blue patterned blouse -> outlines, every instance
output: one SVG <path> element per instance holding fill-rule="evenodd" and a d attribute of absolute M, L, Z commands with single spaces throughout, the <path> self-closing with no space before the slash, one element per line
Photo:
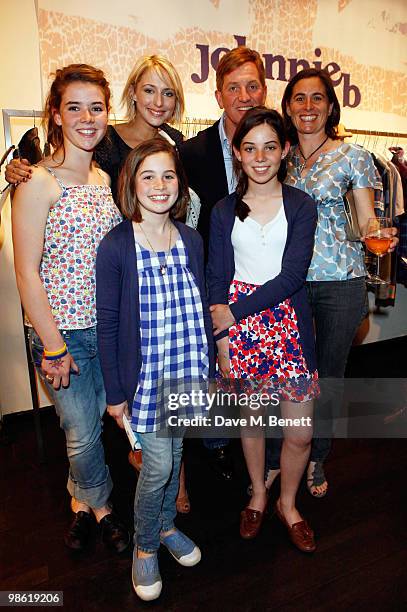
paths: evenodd
<path fill-rule="evenodd" d="M 351 242 L 346 239 L 345 226 L 346 221 L 344 213 L 342 197 L 350 188 L 375 188 L 375 167 L 370 153 L 359 146 L 348 143 L 342 143 L 334 150 L 321 154 L 302 179 L 300 175 L 300 159 L 297 146 L 292 148 L 288 157 L 286 183 L 302 190 L 309 194 L 317 203 L 318 219 L 313 256 L 306 281 L 321 281 L 344 280 L 364 276 L 365 272 L 363 249 L 360 242 Z"/>

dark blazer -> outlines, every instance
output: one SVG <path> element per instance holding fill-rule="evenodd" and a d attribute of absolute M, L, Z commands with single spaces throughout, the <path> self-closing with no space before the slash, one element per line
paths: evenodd
<path fill-rule="evenodd" d="M 309 371 L 316 369 L 313 321 L 305 287 L 305 282 L 312 255 L 317 218 L 316 204 L 311 197 L 299 189 L 283 184 L 283 202 L 287 223 L 287 239 L 283 255 L 281 271 L 277 276 L 264 284 L 253 293 L 229 306 L 237 322 L 250 315 L 277 305 L 289 297 L 297 316 L 301 343 Z M 228 304 L 228 291 L 235 272 L 234 255 L 231 236 L 235 220 L 236 193 L 227 196 L 214 207 L 211 217 L 209 251 L 209 257 L 207 269 L 207 281 L 210 304 Z M 226 336 L 227 332 L 220 333 L 218 338 Z"/>
<path fill-rule="evenodd" d="M 214 205 L 228 194 L 228 185 L 222 149 L 219 134 L 219 120 L 214 125 L 200 132 L 194 137 L 183 142 L 178 149 L 188 178 L 189 185 L 198 195 L 201 201 L 201 209 L 197 228 L 204 241 L 205 252 L 207 251 L 209 239 L 210 214 Z"/>
<path fill-rule="evenodd" d="M 96 295 L 98 347 L 108 404 L 118 404 L 126 400 L 132 403 L 137 386 L 142 363 L 140 329 L 140 312 L 137 261 L 133 230 L 131 221 L 125 220 L 109 232 L 100 243 L 96 263 Z M 212 325 L 207 302 L 205 287 L 202 240 L 197 232 L 181 223 L 174 221 L 188 253 L 189 267 L 194 276 L 201 295 L 204 313 L 205 328 L 209 347 L 210 376 L 214 376 L 214 355 Z"/>

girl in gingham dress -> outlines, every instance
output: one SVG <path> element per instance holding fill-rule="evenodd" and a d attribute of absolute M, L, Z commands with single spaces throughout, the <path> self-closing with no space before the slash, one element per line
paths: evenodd
<path fill-rule="evenodd" d="M 176 220 L 184 215 L 188 197 L 188 187 L 176 150 L 165 140 L 157 138 L 138 145 L 127 157 L 119 182 L 121 207 L 126 219 L 102 240 L 97 259 L 97 292 L 98 338 L 109 413 L 123 427 L 123 415 L 127 415 L 141 443 L 143 460 L 135 497 L 134 513 L 135 529 L 132 580 L 135 591 L 141 599 L 150 600 L 158 597 L 162 587 L 157 558 L 157 550 L 162 542 L 181 565 L 192 566 L 199 562 L 201 554 L 197 545 L 174 526 L 183 437 L 172 437 L 164 431 L 167 421 L 166 392 L 178 389 L 177 381 L 204 381 L 209 377 L 212 351 L 211 321 L 205 295 L 202 240 L 197 232 Z"/>

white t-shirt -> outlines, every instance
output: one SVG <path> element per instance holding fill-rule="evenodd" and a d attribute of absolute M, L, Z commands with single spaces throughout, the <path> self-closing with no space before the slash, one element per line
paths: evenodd
<path fill-rule="evenodd" d="M 287 238 L 287 221 L 283 204 L 282 204 L 277 214 L 270 222 L 263 226 L 248 216 L 243 222 L 236 216 L 231 238 L 234 251 L 235 269 L 234 280 L 238 280 L 252 284 L 261 285 L 277 276 L 281 271 L 282 258 Z"/>

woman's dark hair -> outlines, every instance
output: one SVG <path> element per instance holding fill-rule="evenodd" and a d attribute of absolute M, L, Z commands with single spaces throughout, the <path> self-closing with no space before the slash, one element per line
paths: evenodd
<path fill-rule="evenodd" d="M 291 99 L 294 87 L 298 82 L 304 79 L 315 77 L 319 78 L 325 87 L 325 91 L 329 101 L 329 104 L 333 104 L 332 111 L 328 117 L 325 127 L 325 131 L 326 135 L 333 139 L 337 139 L 336 128 L 340 121 L 340 105 L 331 79 L 329 73 L 325 70 L 313 68 L 308 68 L 299 72 L 290 80 L 285 89 L 281 104 L 287 132 L 288 139 L 292 145 L 298 143 L 298 136 L 297 131 L 292 122 L 287 112 L 287 106 Z"/>
<path fill-rule="evenodd" d="M 134 148 L 129 154 L 120 173 L 118 185 L 118 189 L 120 209 L 125 217 L 138 223 L 143 220 L 136 192 L 136 174 L 141 164 L 150 156 L 159 153 L 168 153 L 173 160 L 178 181 L 178 197 L 170 211 L 171 217 L 177 219 L 182 218 L 185 216 L 190 196 L 189 195 L 188 185 L 186 176 L 176 148 L 163 138 L 159 137 L 142 142 Z"/>
<path fill-rule="evenodd" d="M 263 106 L 258 106 L 248 111 L 241 120 L 236 129 L 232 142 L 233 148 L 239 151 L 244 138 L 253 128 L 265 124 L 269 125 L 276 133 L 282 149 L 284 149 L 287 140 L 286 133 L 282 116 L 275 110 L 269 109 Z M 244 221 L 250 211 L 249 206 L 242 200 L 248 188 L 248 178 L 242 167 L 241 163 L 233 151 L 233 167 L 235 175 L 237 179 L 236 196 L 237 194 L 235 213 L 241 221 Z M 279 181 L 283 182 L 286 176 L 287 172 L 285 160 L 282 160 L 277 176 Z"/>

